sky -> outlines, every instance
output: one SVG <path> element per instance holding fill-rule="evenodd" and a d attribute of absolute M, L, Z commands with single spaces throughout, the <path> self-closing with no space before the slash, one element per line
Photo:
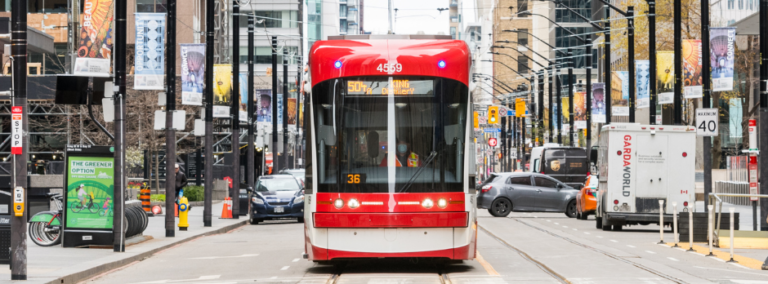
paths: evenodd
<path fill-rule="evenodd" d="M 394 0 L 394 8 L 398 9 L 396 14 L 395 29 L 395 33 L 400 34 L 415 34 L 421 30 L 426 34 L 436 34 L 441 33 L 447 35 L 449 34 L 449 11 L 447 10 L 440 12 L 436 8 L 449 8 L 449 4 L 450 0 Z M 364 5 L 364 27 L 366 31 L 370 31 L 374 34 L 386 34 L 389 28 L 388 17 L 388 0 L 365 0 Z M 474 21 L 474 0 L 463 0 L 463 13 L 462 17 L 465 23 L 469 23 Z"/>

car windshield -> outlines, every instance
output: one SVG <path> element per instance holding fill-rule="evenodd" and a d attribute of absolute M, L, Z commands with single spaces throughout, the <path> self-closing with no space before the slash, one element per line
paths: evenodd
<path fill-rule="evenodd" d="M 260 179 L 258 184 L 256 188 L 256 191 L 264 192 L 269 191 L 296 191 L 300 190 L 299 186 L 296 180 L 292 178 L 264 178 Z"/>
<path fill-rule="evenodd" d="M 317 84 L 313 89 L 313 98 L 315 136 L 313 140 L 317 159 L 317 179 L 319 192 L 359 192 L 364 193 L 407 192 L 460 192 L 464 190 L 462 178 L 465 172 L 463 152 L 468 115 L 467 111 L 468 95 L 467 87 L 460 82 L 442 78 L 422 77 L 357 77 L 330 80 Z"/>

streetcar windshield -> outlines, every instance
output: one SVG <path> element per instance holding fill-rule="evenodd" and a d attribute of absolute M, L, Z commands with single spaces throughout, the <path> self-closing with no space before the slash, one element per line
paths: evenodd
<path fill-rule="evenodd" d="M 315 152 L 318 172 L 316 180 L 320 192 L 463 192 L 465 130 L 467 117 L 468 90 L 464 84 L 450 79 L 427 77 L 360 77 L 354 78 L 333 79 L 317 84 L 313 89 L 313 112 Z"/>

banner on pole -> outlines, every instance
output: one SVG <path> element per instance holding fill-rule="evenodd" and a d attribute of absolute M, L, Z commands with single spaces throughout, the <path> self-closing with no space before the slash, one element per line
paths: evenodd
<path fill-rule="evenodd" d="M 684 97 L 687 99 L 702 98 L 703 91 L 702 80 L 702 68 L 701 40 L 690 40 L 683 40 L 682 44 L 683 60 L 683 67 Z"/>
<path fill-rule="evenodd" d="M 674 100 L 674 74 L 673 70 L 674 62 L 674 52 L 670 51 L 659 51 L 657 54 L 657 80 L 658 100 L 658 104 L 672 104 Z"/>
<path fill-rule="evenodd" d="M 650 84 L 649 79 L 650 71 L 650 64 L 649 60 L 636 60 L 636 73 L 636 82 L 637 108 L 648 108 L 650 104 Z"/>
<path fill-rule="evenodd" d="M 297 102 L 296 98 L 288 98 L 286 108 L 287 106 L 287 113 L 288 119 L 287 124 L 289 125 L 289 129 L 292 125 L 295 129 L 296 123 L 296 112 Z"/>
<path fill-rule="evenodd" d="M 569 101 L 569 97 L 562 97 L 561 100 L 562 112 L 561 110 L 563 122 L 561 123 L 564 125 L 569 123 L 570 121 Z"/>
<path fill-rule="evenodd" d="M 611 96 L 612 116 L 629 116 L 629 73 L 626 71 L 612 71 L 611 86 Z"/>
<path fill-rule="evenodd" d="M 248 122 L 247 102 L 248 104 L 248 79 L 246 73 L 239 73 L 239 98 L 239 121 L 244 122 Z"/>
<path fill-rule="evenodd" d="M 592 104 L 592 114 L 591 123 L 606 123 L 606 117 L 605 100 L 604 91 L 605 83 L 592 83 L 592 97 L 593 95 Z"/>
<path fill-rule="evenodd" d="M 575 92 L 573 101 L 575 102 L 573 107 L 574 111 L 574 125 L 576 129 L 583 129 L 587 128 L 587 118 L 585 98 L 586 94 L 585 92 Z"/>
<path fill-rule="evenodd" d="M 257 125 L 260 127 L 269 126 L 272 122 L 272 110 L 271 106 L 272 102 L 272 93 L 271 89 L 257 89 L 254 93 L 258 100 L 257 107 Z"/>
<path fill-rule="evenodd" d="M 135 40 L 135 66 L 134 89 L 139 90 L 164 90 L 164 54 L 165 22 L 165 13 L 135 13 L 135 20 L 136 29 Z M 182 53 L 182 61 L 184 59 L 183 52 Z M 182 63 L 182 70 L 184 68 Z"/>
<path fill-rule="evenodd" d="M 193 105 L 202 106 L 205 68 L 205 44 L 180 44 L 181 61 L 182 100 L 182 105 Z"/>
<path fill-rule="evenodd" d="M 710 48 L 711 72 L 712 87 L 713 91 L 729 91 L 733 90 L 734 65 L 734 44 L 736 32 L 735 28 L 710 28 Z"/>
<path fill-rule="evenodd" d="M 111 55 L 113 44 L 113 30 L 112 26 L 113 20 L 114 2 L 111 0 L 85 0 L 80 22 L 81 26 L 76 60 L 75 61 L 74 74 L 78 75 L 95 76 L 109 76 L 111 69 Z"/>
<path fill-rule="evenodd" d="M 214 67 L 214 74 L 213 91 L 214 95 L 213 116 L 215 118 L 229 118 L 231 105 L 232 93 L 232 66 L 228 64 L 216 64 Z"/>

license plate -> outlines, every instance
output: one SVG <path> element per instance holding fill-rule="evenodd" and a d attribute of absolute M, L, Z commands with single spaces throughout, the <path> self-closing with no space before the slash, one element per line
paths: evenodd
<path fill-rule="evenodd" d="M 284 213 L 284 207 L 275 207 L 274 209 L 274 213 Z"/>

